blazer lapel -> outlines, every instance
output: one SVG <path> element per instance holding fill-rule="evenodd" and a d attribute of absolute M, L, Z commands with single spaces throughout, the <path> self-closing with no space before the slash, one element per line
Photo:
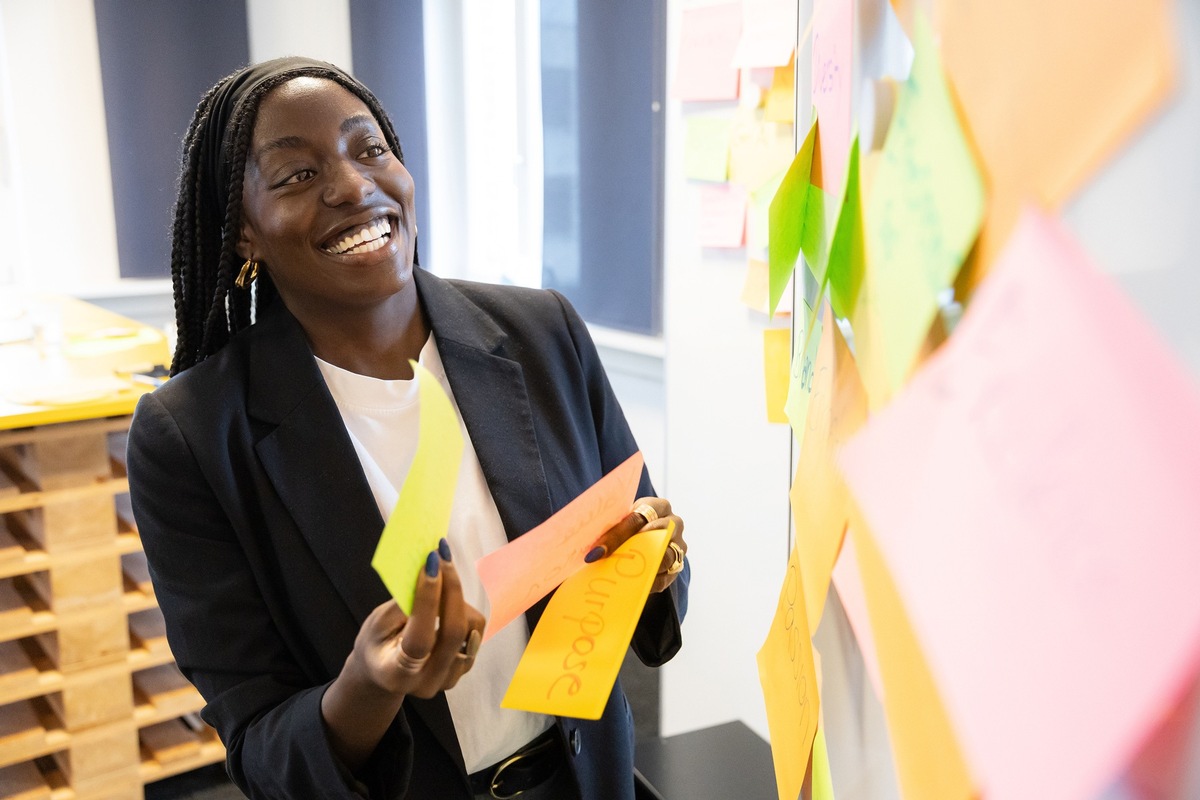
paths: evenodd
<path fill-rule="evenodd" d="M 452 285 L 420 269 L 414 269 L 420 297 L 436 338 L 438 349 L 457 403 L 510 541 L 540 524 L 552 514 L 552 503 L 535 432 L 533 416 L 521 365 L 504 356 L 505 332 Z"/>
<path fill-rule="evenodd" d="M 263 467 L 300 531 L 358 624 L 391 596 L 370 564 L 384 523 L 337 408 L 316 365 L 300 325 L 278 300 L 278 307 L 268 311 L 255 327 L 263 326 L 251 354 L 249 401 L 250 415 L 277 426 L 255 446 Z M 437 740 L 455 762 L 463 766 L 461 751 L 444 694 L 428 700 L 408 699 L 406 705 L 420 715 Z"/>

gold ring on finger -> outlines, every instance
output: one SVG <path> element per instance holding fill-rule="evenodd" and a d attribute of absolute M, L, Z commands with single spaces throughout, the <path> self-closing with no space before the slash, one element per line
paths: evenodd
<path fill-rule="evenodd" d="M 428 661 L 430 657 L 430 654 L 420 657 L 414 657 L 407 653 L 403 645 L 403 639 L 401 638 L 398 643 L 397 650 L 397 666 L 402 670 L 412 673 L 419 672 Z"/>
<path fill-rule="evenodd" d="M 659 515 L 653 507 L 646 503 L 642 503 L 633 509 L 633 513 L 642 516 L 645 520 L 645 524 L 649 524 L 659 519 Z"/>
<path fill-rule="evenodd" d="M 671 575 L 677 574 L 683 570 L 684 564 L 684 552 L 676 542 L 670 542 L 668 545 L 674 555 L 674 559 L 672 563 L 667 569 L 666 574 Z"/>

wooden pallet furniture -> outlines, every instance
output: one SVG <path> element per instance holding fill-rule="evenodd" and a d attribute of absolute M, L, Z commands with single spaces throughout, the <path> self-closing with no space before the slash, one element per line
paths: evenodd
<path fill-rule="evenodd" d="M 131 383 L 116 393 L 75 403 L 22 407 L 0 401 L 0 800 L 142 800 L 144 784 L 224 759 L 224 750 L 215 733 L 198 719 L 204 700 L 174 666 L 129 505 L 124 459 L 125 438 L 134 404 L 144 389 Z M 163 342 L 148 355 L 144 342 L 152 338 L 141 332 L 131 354 L 96 346 L 89 349 L 78 370 L 113 372 L 116 359 L 167 358 Z M 111 330 L 137 330 L 136 323 L 64 300 L 63 307 L 91 325 L 104 324 Z M 4 347 L 0 347 L 0 376 L 5 368 Z"/>

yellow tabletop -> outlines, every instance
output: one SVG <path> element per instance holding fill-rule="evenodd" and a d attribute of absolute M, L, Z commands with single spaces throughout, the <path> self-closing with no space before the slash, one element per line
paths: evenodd
<path fill-rule="evenodd" d="M 32 294 L 17 296 L 15 291 L 0 304 L 0 430 L 131 414 L 140 396 L 154 387 L 137 379 L 134 374 L 171 361 L 168 345 L 163 332 L 79 300 L 63 296 Z"/>

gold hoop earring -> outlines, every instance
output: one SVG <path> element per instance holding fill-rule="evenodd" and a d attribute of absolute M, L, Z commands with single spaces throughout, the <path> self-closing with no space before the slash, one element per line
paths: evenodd
<path fill-rule="evenodd" d="M 251 283 L 256 279 L 259 268 L 258 262 L 247 259 L 243 265 L 235 281 L 236 286 L 241 289 L 248 289 Z"/>

